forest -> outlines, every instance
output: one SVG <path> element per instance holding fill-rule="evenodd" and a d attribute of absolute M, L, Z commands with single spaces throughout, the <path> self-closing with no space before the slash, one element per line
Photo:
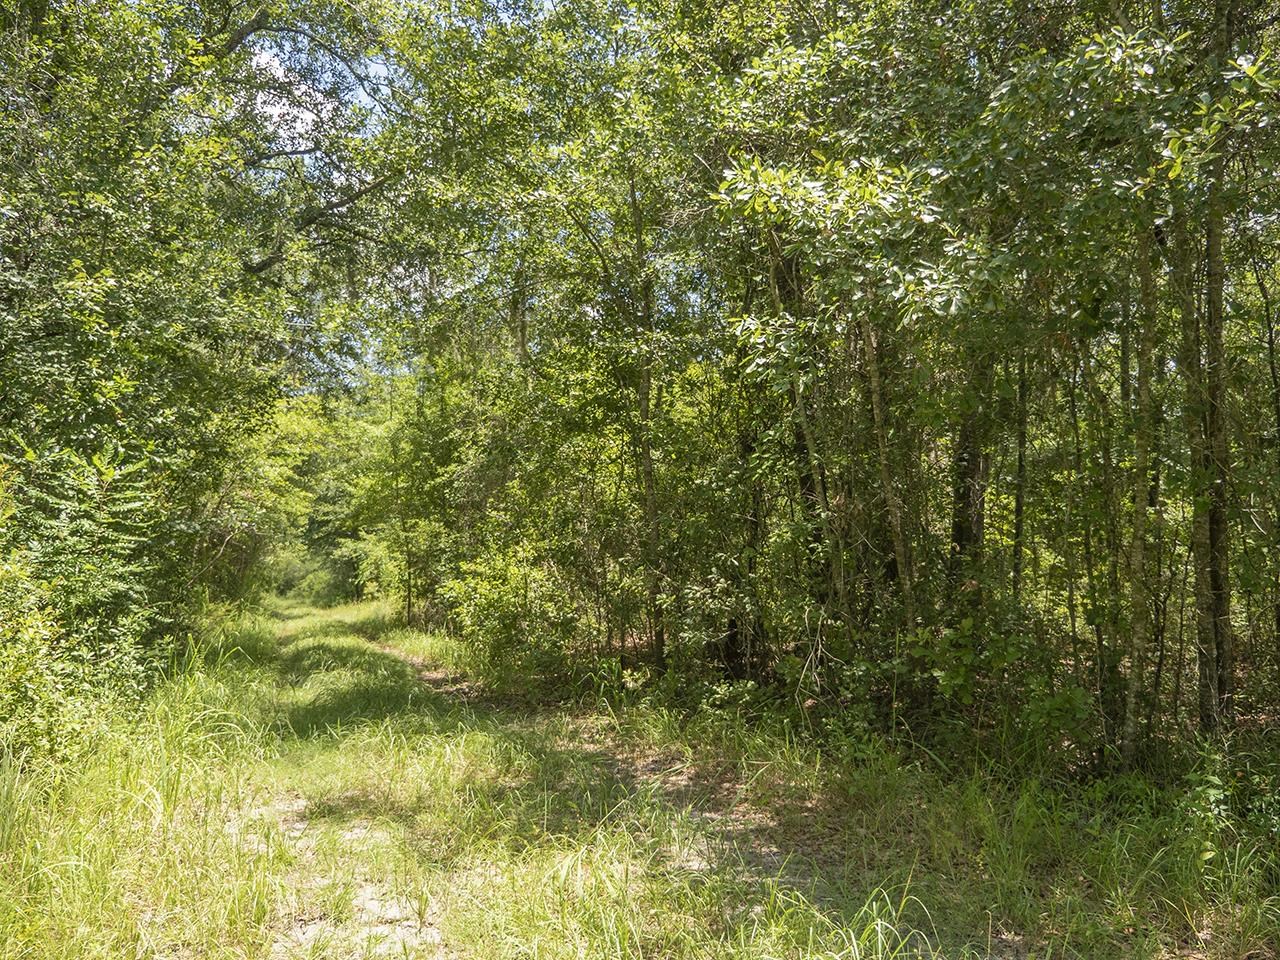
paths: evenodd
<path fill-rule="evenodd" d="M 1280 249 L 1280 7 L 1257 0 L 0 0 L 0 960 L 76 958 L 817 960 L 1280 957 Z"/>

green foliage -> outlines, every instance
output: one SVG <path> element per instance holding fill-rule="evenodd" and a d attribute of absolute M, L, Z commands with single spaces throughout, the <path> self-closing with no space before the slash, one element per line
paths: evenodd
<path fill-rule="evenodd" d="M 6 520 L 0 574 L 0 740 L 8 754 L 75 752 L 100 700 L 139 693 L 145 684 L 148 661 L 143 642 L 156 616 L 141 585 L 145 568 L 137 555 L 142 538 L 136 528 L 135 500 L 140 494 L 128 475 L 100 459 L 91 464 L 58 463 L 42 489 L 9 488 L 0 472 L 0 515 Z M 20 528 L 19 499 L 25 492 L 29 501 L 47 505 L 49 511 L 37 522 Z M 26 535 L 20 546 L 11 537 L 19 530 Z"/>
<path fill-rule="evenodd" d="M 314 310 L 307 296 L 260 277 L 258 245 L 273 233 L 282 209 L 303 205 L 308 184 L 270 172 L 263 157 L 290 155 L 298 131 L 288 129 L 290 82 L 301 86 L 310 54 L 283 50 L 274 59 L 260 42 L 303 10 L 273 10 L 241 25 L 234 5 L 201 6 L 110 1 L 90 4 L 8 3 L 0 13 L 0 354 L 0 491 L 4 499 L 0 555 L 6 574 L 0 718 L 12 749 L 60 740 L 55 718 L 96 689 L 135 694 L 144 684 L 145 664 L 164 659 L 165 635 L 179 632 L 205 598 L 242 598 L 254 592 L 264 548 L 296 504 L 283 503 L 279 480 L 293 465 L 260 446 L 272 405 L 310 345 L 285 318 L 304 321 Z M 294 243 L 292 266 L 314 282 L 326 265 Z M 270 63 L 294 65 L 286 78 L 272 77 Z"/>
<path fill-rule="evenodd" d="M 578 631 L 575 612 L 563 587 L 553 581 L 545 568 L 531 562 L 529 551 L 516 549 L 502 554 L 487 556 L 461 564 L 457 575 L 440 586 L 440 596 L 447 609 L 448 622 L 466 646 L 472 649 L 481 674 L 505 683 L 524 683 L 529 676 L 561 675 Z"/>
<path fill-rule="evenodd" d="M 94 703 L 139 696 L 209 602 L 255 603 L 271 591 L 318 604 L 375 599 L 493 687 L 635 705 L 668 733 L 700 715 L 711 733 L 767 731 L 787 758 L 814 734 L 883 826 L 925 786 L 948 795 L 912 826 L 939 839 L 921 857 L 982 887 L 988 921 L 1113 943 L 1113 930 L 1161 899 L 1186 917 L 1125 941 L 1139 953 L 1222 928 L 1243 956 L 1274 911 L 1275 772 L 1259 736 L 1280 703 L 1280 227 L 1276 19 L 1259 3 L 1073 3 L 1028 13 L 997 0 L 829 5 L 587 0 L 567 4 L 112 0 L 56 4 L 21 0 L 0 10 L 0 733 L 25 766 L 92 738 Z M 660 885 L 639 896 L 607 871 L 649 855 L 602 825 L 586 893 L 549 862 L 514 864 L 499 900 L 535 927 L 548 903 L 517 901 L 521 882 L 575 904 L 557 933 L 623 954 L 697 952 L 676 928 L 645 919 L 660 891 L 697 913 L 725 895 Z M 805 949 L 834 956 L 902 953 L 908 941 L 881 938 L 905 907 L 862 899 L 859 937 L 778 893 L 762 909 L 768 923 L 722 917 L 720 953 Z M 281 721 L 295 731 L 397 709 L 415 690 L 402 669 L 314 643 L 296 655 L 352 659 L 322 700 Z M 1088 878 L 1111 911 L 1094 932 L 1075 927 L 1073 895 L 1045 901 L 1027 888 L 1042 875 Z M 1255 911 L 1223 919 L 1234 897 Z"/>
<path fill-rule="evenodd" d="M 77 762 L 0 768 L 0 957 L 119 954 L 145 942 L 155 948 L 303 957 L 320 941 L 331 951 L 448 949 L 522 958 L 535 941 L 543 955 L 702 958 L 989 957 L 1014 945 L 1032 955 L 1162 957 L 1189 947 L 1213 960 L 1267 954 L 1278 918 L 1274 850 L 1236 813 L 1222 757 L 1207 756 L 1187 784 L 1160 785 L 1135 775 L 1088 783 L 1005 776 L 998 766 L 945 770 L 925 754 L 870 735 L 834 762 L 775 711 L 763 711 L 746 684 L 723 685 L 706 711 L 674 710 L 639 696 L 623 708 L 533 711 L 519 697 L 490 698 L 455 675 L 443 687 L 435 670 L 460 641 L 395 625 L 376 603 L 317 610 L 292 605 L 201 633 L 182 664 L 137 707 L 105 709 Z"/>

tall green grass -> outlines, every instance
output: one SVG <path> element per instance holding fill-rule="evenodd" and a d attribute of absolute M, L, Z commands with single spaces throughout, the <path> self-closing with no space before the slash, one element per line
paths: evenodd
<path fill-rule="evenodd" d="M 0 957 L 118 958 L 167 955 L 199 945 L 202 957 L 240 956 L 262 938 L 263 927 L 271 913 L 279 862 L 285 853 L 266 825 L 240 822 L 252 789 L 233 756 L 250 741 L 227 734 L 236 724 L 212 702 L 220 698 L 215 678 L 193 670 L 164 683 L 140 716 L 123 713 L 98 729 L 73 761 L 55 764 L 0 762 Z M 261 830 L 261 844 L 247 842 L 246 831 Z"/>
<path fill-rule="evenodd" d="M 368 604 L 321 611 L 285 606 L 207 636 L 184 656 L 139 712 L 113 707 L 68 762 L 0 762 L 0 958 L 283 957 L 670 958 L 674 960 L 808 958 L 1274 956 L 1280 922 L 1275 849 L 1238 825 L 1203 784 L 1160 788 L 1135 779 L 1074 786 L 1004 777 L 993 767 L 954 772 L 872 740 L 833 759 L 780 716 L 747 718 L 732 708 L 694 712 L 636 698 L 622 707 L 538 705 L 439 680 L 384 646 L 436 663 L 450 656 L 445 640 L 395 627 L 387 608 Z"/>

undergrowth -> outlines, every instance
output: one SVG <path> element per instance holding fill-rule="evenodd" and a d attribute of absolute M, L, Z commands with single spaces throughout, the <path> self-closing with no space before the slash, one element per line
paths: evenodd
<path fill-rule="evenodd" d="M 1075 785 L 1006 777 L 989 768 L 951 769 L 869 737 L 839 752 L 821 748 L 785 714 L 745 717 L 743 705 L 727 702 L 695 712 L 646 699 L 555 705 L 488 693 L 436 669 L 449 652 L 441 638 L 397 627 L 387 608 L 368 603 L 325 611 L 286 607 L 202 636 L 139 711 L 115 707 L 87 732 L 76 762 L 6 760 L 0 767 L 0 958 L 471 956 L 481 958 L 764 958 L 1274 956 L 1280 920 L 1275 843 L 1240 822 L 1210 760 L 1176 787 L 1133 778 Z"/>

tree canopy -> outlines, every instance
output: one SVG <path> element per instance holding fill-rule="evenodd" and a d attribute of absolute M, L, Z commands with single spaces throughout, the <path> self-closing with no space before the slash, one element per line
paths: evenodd
<path fill-rule="evenodd" d="M 545 4 L 276 0 L 267 3 L 11 0 L 3 9 L 0 154 L 1 695 L 11 710 L 59 684 L 64 660 L 87 682 L 107 662 L 136 673 L 200 602 L 298 582 L 325 596 L 392 595 L 408 617 L 457 633 L 495 673 L 563 682 L 625 674 L 676 686 L 733 680 L 787 692 L 825 721 L 879 728 L 954 715 L 977 731 L 1003 720 L 1066 765 L 1131 764 L 1272 712 L 1280 695 L 1280 410 L 1276 14 L 1261 1 L 1018 4 L 921 0 L 836 4 L 579 0 Z"/>

